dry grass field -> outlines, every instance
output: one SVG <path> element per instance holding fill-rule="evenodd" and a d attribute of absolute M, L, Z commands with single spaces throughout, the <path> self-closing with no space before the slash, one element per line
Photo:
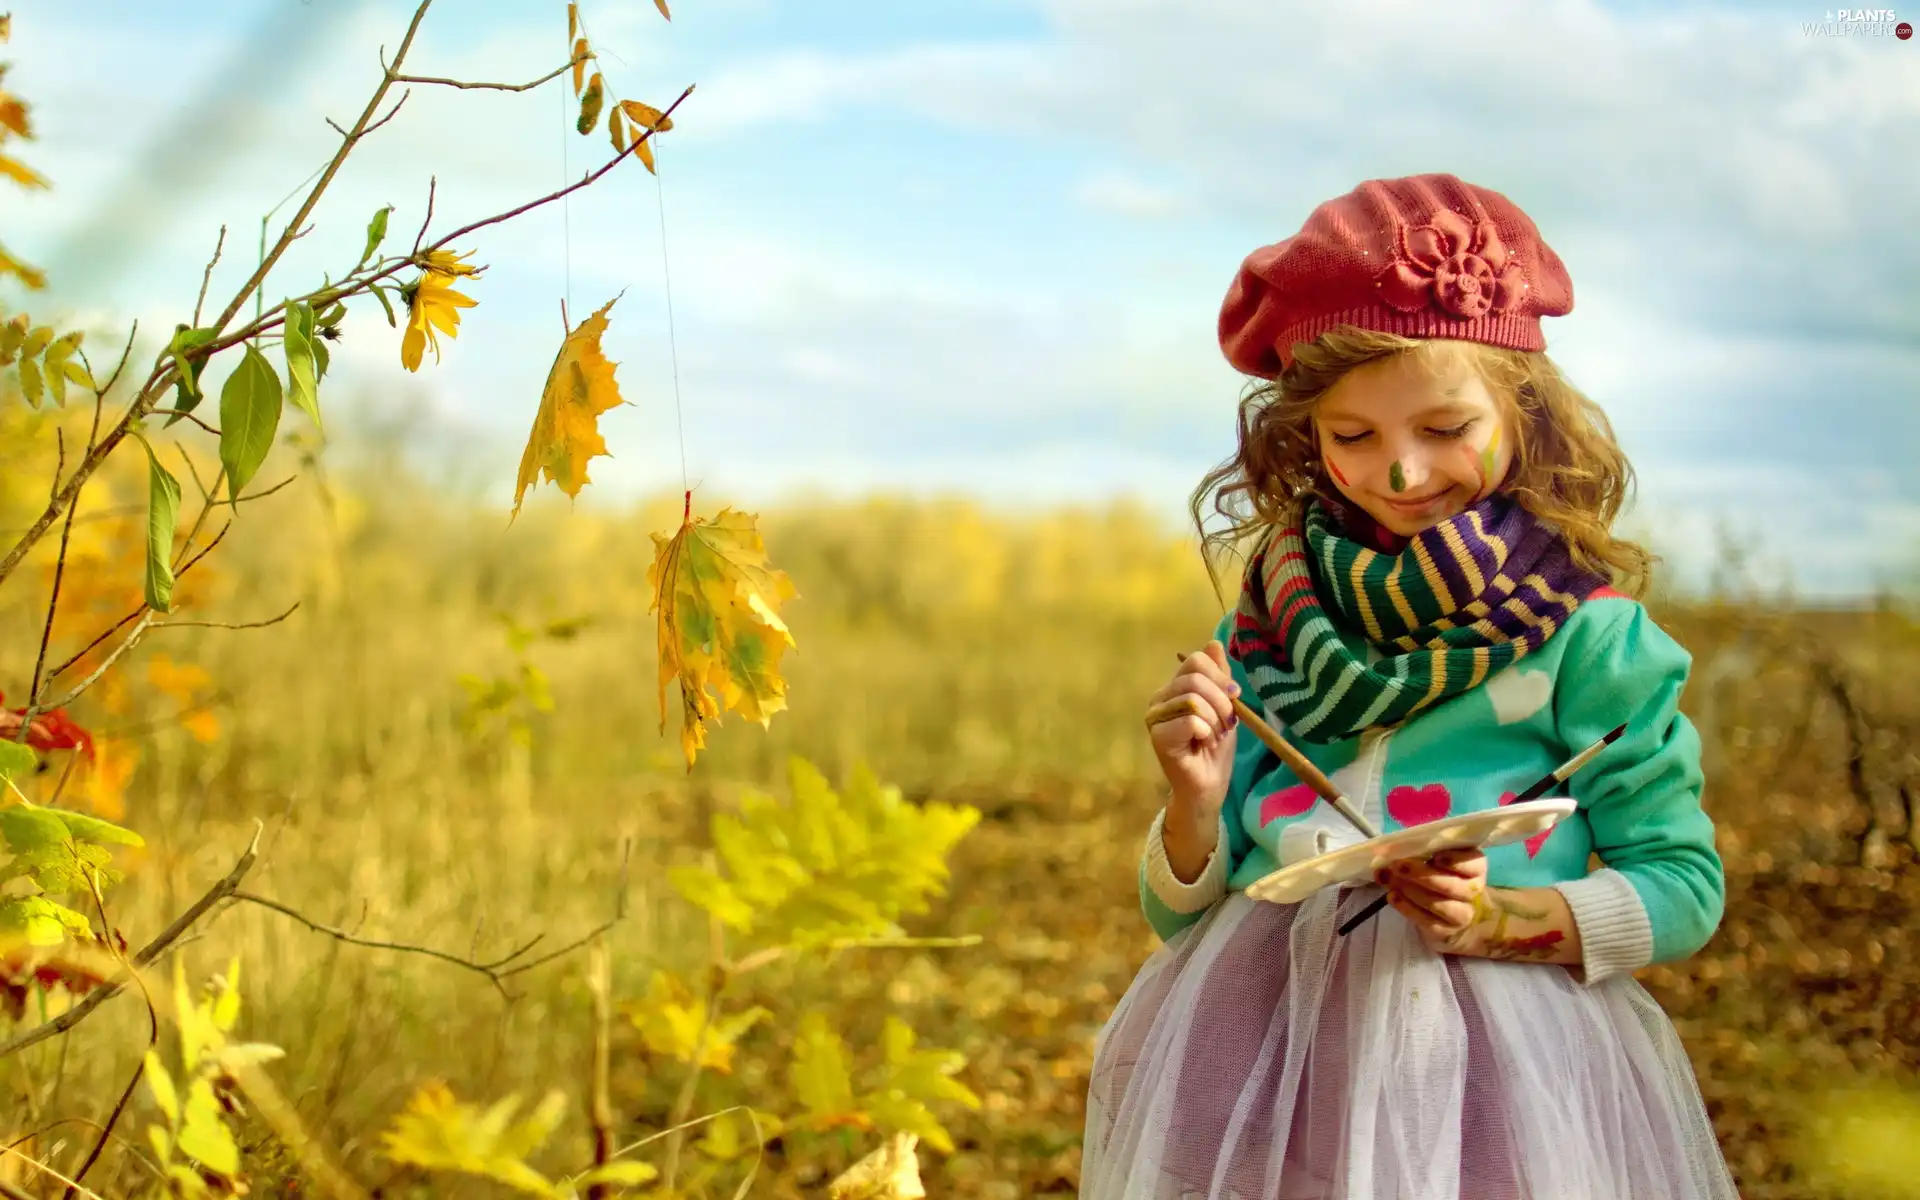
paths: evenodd
<path fill-rule="evenodd" d="M 770 554 L 795 580 L 790 706 L 766 731 L 727 720 L 691 775 L 661 734 L 645 583 L 653 532 L 672 527 L 677 501 L 622 514 L 533 505 L 513 528 L 404 481 L 308 477 L 248 510 L 190 587 L 201 619 L 259 621 L 300 605 L 286 621 L 263 629 L 155 631 L 75 714 L 128 749 L 122 819 L 149 839 L 109 902 L 113 920 L 137 946 L 230 868 L 260 820 L 267 830 L 246 890 L 353 934 L 487 960 L 539 933 L 556 946 L 602 923 L 624 899 L 624 918 L 607 933 L 616 999 L 639 996 L 656 966 L 697 973 L 709 950 L 708 924 L 667 886 L 665 870 L 707 850 L 707 821 L 750 787 L 781 791 L 788 756 L 801 755 L 837 781 L 860 762 L 913 798 L 970 802 L 984 817 L 955 853 L 952 889 L 912 932 L 980 937 L 972 947 L 847 951 L 830 970 L 767 970 L 740 992 L 776 1015 L 743 1037 L 730 1074 L 710 1076 L 701 1111 L 780 1093 L 793 1018 L 820 1008 L 855 1049 L 872 1046 L 889 1011 L 908 1019 L 924 1044 L 962 1050 L 980 1110 L 942 1109 L 956 1153 L 922 1153 L 931 1196 L 999 1198 L 1072 1193 L 1092 1039 L 1154 941 L 1135 908 L 1134 867 L 1157 776 L 1136 722 L 1141 700 L 1219 611 L 1190 544 L 1129 509 L 997 516 L 958 502 L 818 504 L 762 514 Z M 1684 1035 L 1744 1194 L 1752 1200 L 1901 1194 L 1840 1175 L 1853 1138 L 1920 1075 L 1920 870 L 1909 842 L 1920 710 L 1920 634 L 1901 612 L 1785 613 L 1748 600 L 1655 604 L 1657 615 L 1695 652 L 1698 676 L 1687 702 L 1712 744 L 1709 800 L 1730 872 L 1727 920 L 1708 950 L 1689 962 L 1643 973 Z M 586 1160 L 590 1133 L 578 1100 L 594 1028 L 579 954 L 514 977 L 510 1000 L 474 971 L 424 955 L 347 944 L 256 903 L 224 906 L 177 950 L 197 978 L 242 961 L 243 1035 L 286 1048 L 271 1075 L 341 1162 L 389 1195 L 506 1195 L 447 1177 L 425 1187 L 381 1159 L 379 1133 L 425 1079 L 477 1100 L 565 1087 L 577 1100 L 537 1162 L 554 1169 Z M 0 1125 L 48 1161 L 73 1167 L 147 1044 L 146 1010 L 122 996 L 74 1032 L 0 1060 Z M 104 517 L 77 533 L 73 600 L 55 644 L 76 649 L 138 597 L 137 559 L 115 561 L 116 521 Z M 623 1141 L 662 1127 L 681 1076 L 615 1021 L 612 1100 Z M 549 682 L 550 712 L 512 702 L 491 718 L 471 719 L 464 677 L 515 679 L 502 614 L 529 626 L 583 617 L 576 636 L 534 641 L 524 654 Z M 806 1196 L 875 1141 L 851 1135 L 835 1143 L 771 1146 L 752 1194 Z M 46 592 L 38 577 L 0 592 L 0 685 L 11 703 L 26 686 Z M 138 1094 L 89 1183 L 106 1195 L 137 1194 L 150 1101 Z M 259 1126 L 243 1124 L 255 1195 L 306 1195 Z M 0 1166 L 27 1195 L 59 1195 L 22 1170 Z"/>

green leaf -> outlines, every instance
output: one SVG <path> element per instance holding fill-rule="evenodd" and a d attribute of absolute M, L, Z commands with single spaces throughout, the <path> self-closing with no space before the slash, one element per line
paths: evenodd
<path fill-rule="evenodd" d="M 372 294 L 380 301 L 390 325 L 397 328 L 397 323 L 392 304 L 386 294 L 386 289 L 376 285 L 370 288 Z"/>
<path fill-rule="evenodd" d="M 242 359 L 222 388 L 220 457 L 228 477 L 229 496 L 237 497 L 259 469 L 271 449 L 282 410 L 282 386 L 278 376 L 259 350 L 249 343 Z"/>
<path fill-rule="evenodd" d="M 149 517 L 147 535 L 147 557 L 144 584 L 146 603 L 157 612 L 170 612 L 175 579 L 171 561 L 173 543 L 181 498 L 180 484 L 159 462 L 155 449 L 145 437 L 135 432 L 148 454 L 150 463 L 149 492 Z"/>
<path fill-rule="evenodd" d="M 170 1125 L 178 1125 L 180 1117 L 180 1105 L 177 1090 L 170 1074 L 156 1052 L 150 1049 L 145 1054 L 145 1080 L 157 1106 L 167 1118 Z"/>
<path fill-rule="evenodd" d="M 23 396 L 33 408 L 38 409 L 45 394 L 46 389 L 40 366 L 35 362 L 23 357 L 18 364 L 18 370 L 21 380 Z"/>
<path fill-rule="evenodd" d="M 221 1110 L 208 1079 L 195 1079 L 190 1085 L 177 1141 L 178 1150 L 204 1167 L 225 1177 L 235 1176 L 239 1169 L 239 1151 L 231 1133 L 221 1119 Z"/>
<path fill-rule="evenodd" d="M 688 901 L 708 911 L 728 926 L 743 932 L 752 929 L 754 909 L 736 893 L 727 880 L 707 869 L 682 866 L 669 869 L 669 881 Z"/>
<path fill-rule="evenodd" d="M 362 266 L 371 259 L 382 243 L 387 232 L 390 215 L 394 206 L 389 205 L 377 211 L 370 220 L 367 231 L 367 238 L 363 255 L 356 267 Z"/>
<path fill-rule="evenodd" d="M 91 934 L 90 924 L 83 915 L 44 896 L 35 895 L 0 901 L 0 931 L 14 930 L 23 934 L 31 946 L 55 946 L 65 941 L 69 933 L 83 937 Z"/>
<path fill-rule="evenodd" d="M 313 341 L 312 345 L 317 364 L 317 381 L 324 379 L 330 367 L 330 352 L 325 338 L 316 337 Z"/>
<path fill-rule="evenodd" d="M 795 1040 L 794 1055 L 789 1076 L 794 1095 L 813 1117 L 834 1117 L 856 1112 L 845 1042 L 832 1030 L 822 1012 L 810 1011 L 803 1017 Z"/>
<path fill-rule="evenodd" d="M 211 1018 L 215 1027 L 222 1033 L 231 1032 L 237 1022 L 240 1010 L 239 976 L 240 966 L 238 956 L 231 959 L 229 971 L 212 1007 Z"/>
<path fill-rule="evenodd" d="M 170 341 L 166 354 L 173 359 L 176 367 L 176 413 L 171 415 L 163 427 L 168 427 L 182 419 L 181 414 L 191 413 L 204 396 L 198 386 L 195 366 L 191 358 L 192 353 L 212 343 L 217 336 L 217 331 L 210 328 L 189 328 L 181 324 Z"/>
<path fill-rule="evenodd" d="M 51 812 L 65 825 L 68 832 L 74 839 L 99 845 L 118 844 L 133 846 L 143 846 L 144 842 L 140 835 L 99 818 L 65 809 L 41 810 Z"/>
<path fill-rule="evenodd" d="M 35 769 L 38 759 L 32 749 L 9 739 L 0 739 L 0 779 L 14 778 L 29 774 Z"/>
<path fill-rule="evenodd" d="M 68 828 L 52 811 L 35 806 L 21 805 L 0 810 L 0 837 L 4 837 L 10 849 L 17 853 L 23 853 L 51 846 L 60 846 L 69 840 Z"/>
<path fill-rule="evenodd" d="M 314 315 L 310 306 L 302 302 L 288 304 L 285 311 L 283 342 L 288 368 L 289 399 L 313 421 L 316 428 L 322 427 L 317 402 L 318 379 L 314 349 Z"/>
<path fill-rule="evenodd" d="M 633 1161 L 615 1161 L 592 1169 L 569 1181 L 577 1188 L 583 1190 L 598 1185 L 608 1185 L 632 1187 L 642 1187 L 650 1183 L 658 1177 L 659 1171 L 648 1163 Z"/>

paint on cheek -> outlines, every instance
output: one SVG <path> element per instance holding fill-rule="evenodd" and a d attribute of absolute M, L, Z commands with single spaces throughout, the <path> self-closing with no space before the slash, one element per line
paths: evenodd
<path fill-rule="evenodd" d="M 1397 492 L 1404 491 L 1406 486 L 1403 470 L 1400 462 L 1396 460 L 1391 464 L 1389 476 L 1389 484 L 1393 491 Z"/>
<path fill-rule="evenodd" d="M 1333 459 L 1329 457 L 1324 460 L 1331 475 L 1338 484 L 1343 487 L 1351 487 L 1350 483 L 1341 472 Z"/>
<path fill-rule="evenodd" d="M 1498 449 L 1501 437 L 1501 428 L 1497 425 L 1480 455 L 1481 488 L 1485 489 L 1492 484 Z"/>

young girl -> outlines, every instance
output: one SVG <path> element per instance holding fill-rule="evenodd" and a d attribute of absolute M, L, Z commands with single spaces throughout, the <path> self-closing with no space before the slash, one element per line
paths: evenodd
<path fill-rule="evenodd" d="M 1237 369 L 1269 380 L 1242 403 L 1237 455 L 1209 476 L 1193 498 L 1196 523 L 1208 494 L 1234 527 L 1206 537 L 1212 551 L 1256 535 L 1236 610 L 1152 699 L 1145 719 L 1172 794 L 1150 831 L 1140 877 L 1145 915 L 1166 944 L 1146 963 L 1100 1037 L 1091 1084 L 1080 1196 L 1089 1200 L 1690 1200 L 1736 1196 L 1684 1052 L 1666 1016 L 1630 972 L 1697 952 L 1721 919 L 1724 877 L 1700 796 L 1699 738 L 1677 706 L 1691 660 L 1622 588 L 1645 586 L 1649 556 L 1608 532 L 1631 478 L 1605 418 L 1545 357 L 1539 318 L 1571 311 L 1571 280 L 1530 219 L 1504 196 L 1444 174 L 1370 182 L 1316 209 L 1298 235 L 1255 252 L 1243 263 L 1219 318 L 1222 347 Z M 1361 837 L 1256 738 L 1238 736 L 1231 697 L 1261 712 L 1384 831 L 1500 805 L 1619 724 L 1627 731 L 1567 784 L 1578 811 L 1528 842 L 1395 864 L 1366 885 L 1325 889 L 1296 905 L 1256 902 L 1240 890 L 1269 872 Z M 1336 929 L 1384 891 L 1392 907 L 1343 937 Z"/>

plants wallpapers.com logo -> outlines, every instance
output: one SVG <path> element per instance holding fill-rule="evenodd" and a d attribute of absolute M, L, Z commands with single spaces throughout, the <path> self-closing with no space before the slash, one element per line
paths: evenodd
<path fill-rule="evenodd" d="M 1894 9 L 1840 9 L 1826 11 L 1824 21 L 1806 21 L 1802 23 L 1802 34 L 1811 37 L 1890 37 L 1903 41 L 1911 40 L 1913 31 L 1911 23 L 1900 18 Z"/>

